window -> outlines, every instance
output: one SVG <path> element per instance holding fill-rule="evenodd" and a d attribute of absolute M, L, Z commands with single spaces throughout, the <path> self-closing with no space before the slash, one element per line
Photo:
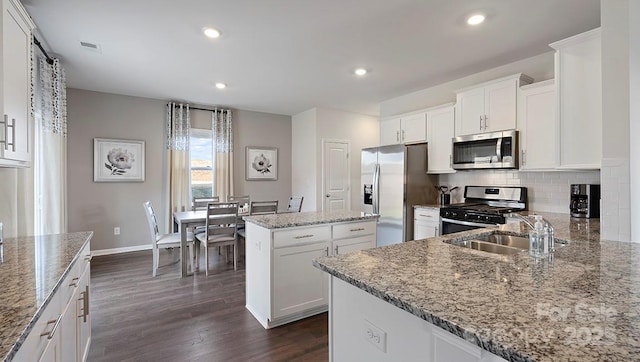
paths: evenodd
<path fill-rule="evenodd" d="M 190 145 L 191 185 L 192 197 L 209 197 L 213 196 L 213 164 L 212 131 L 203 129 L 190 129 Z"/>

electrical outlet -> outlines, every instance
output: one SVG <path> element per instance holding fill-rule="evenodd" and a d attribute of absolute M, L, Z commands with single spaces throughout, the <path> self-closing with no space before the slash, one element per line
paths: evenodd
<path fill-rule="evenodd" d="M 114 227 L 114 235 L 120 235 L 120 227 Z"/>
<path fill-rule="evenodd" d="M 386 332 L 364 319 L 364 327 L 363 331 L 364 335 L 364 338 L 383 352 L 386 353 Z"/>

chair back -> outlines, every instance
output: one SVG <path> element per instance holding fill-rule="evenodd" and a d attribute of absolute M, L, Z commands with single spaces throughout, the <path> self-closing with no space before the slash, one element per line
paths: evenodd
<path fill-rule="evenodd" d="M 276 214 L 278 209 L 278 200 L 274 201 L 251 201 L 250 211 L 250 215 L 259 215 L 272 214 Z"/>
<path fill-rule="evenodd" d="M 234 202 L 221 203 L 217 203 L 208 203 L 207 207 L 206 230 L 206 238 L 208 239 L 213 236 L 228 236 L 232 238 L 237 238 L 238 216 L 238 204 Z"/>
<path fill-rule="evenodd" d="M 202 198 L 194 197 L 193 200 L 192 205 L 192 209 L 193 211 L 206 210 L 207 206 L 208 203 L 213 202 L 218 202 L 220 201 L 218 196 L 214 196 L 210 197 Z"/>
<path fill-rule="evenodd" d="M 238 203 L 238 207 L 242 212 L 242 210 L 249 211 L 250 205 L 250 197 L 249 195 L 245 195 L 237 196 L 231 195 L 227 197 L 227 202 L 234 202 Z"/>
<path fill-rule="evenodd" d="M 149 228 L 152 241 L 154 248 L 158 239 L 159 233 L 156 216 L 155 215 L 152 205 L 150 201 L 143 202 L 143 205 L 147 219 Z"/>
<path fill-rule="evenodd" d="M 289 200 L 287 211 L 292 212 L 300 212 L 301 210 L 302 205 L 304 197 L 302 196 L 291 196 Z"/>

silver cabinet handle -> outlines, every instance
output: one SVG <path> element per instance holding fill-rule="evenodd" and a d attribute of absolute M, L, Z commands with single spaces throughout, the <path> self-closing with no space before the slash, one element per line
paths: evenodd
<path fill-rule="evenodd" d="M 435 236 L 439 236 L 439 227 L 436 226 L 435 229 Z"/>
<path fill-rule="evenodd" d="M 16 150 L 16 121 L 14 117 L 12 120 L 12 124 L 7 126 L 12 128 L 12 143 L 11 141 L 12 151 L 15 152 Z"/>
<path fill-rule="evenodd" d="M 335 251 L 335 255 L 338 255 L 339 253 L 339 247 L 337 244 L 334 249 Z"/>
<path fill-rule="evenodd" d="M 82 313 L 78 318 L 83 318 L 83 322 L 86 323 L 87 321 L 87 317 L 89 314 L 89 285 L 85 286 L 85 291 L 81 292 L 82 296 L 82 297 L 78 299 L 78 301 L 83 300 Z"/>
<path fill-rule="evenodd" d="M 479 127 L 481 131 L 483 129 L 482 122 L 482 116 L 480 116 L 479 119 Z"/>
<path fill-rule="evenodd" d="M 48 332 L 44 332 L 39 336 L 47 336 L 47 339 L 52 339 L 59 325 L 62 318 L 62 314 L 60 314 L 58 318 L 55 320 L 53 320 L 47 321 L 47 325 L 54 323 L 52 330 Z"/>
<path fill-rule="evenodd" d="M 325 249 L 325 256 L 329 256 L 329 248 L 328 245 Z"/>
<path fill-rule="evenodd" d="M 451 154 L 449 158 L 450 158 L 450 167 L 452 168 L 453 165 L 452 156 Z"/>
<path fill-rule="evenodd" d="M 405 139 L 405 131 L 403 128 L 402 133 L 402 140 L 404 143 Z"/>
<path fill-rule="evenodd" d="M 350 229 L 350 232 L 364 231 L 366 229 L 362 228 L 357 228 L 353 229 Z"/>
<path fill-rule="evenodd" d="M 3 125 L 4 131 L 4 140 L 0 141 L 0 143 L 4 143 L 4 148 L 5 150 L 9 150 L 9 146 L 13 147 L 12 148 L 12 151 L 15 152 L 16 145 L 15 144 L 15 133 L 16 135 L 15 126 L 15 119 L 12 119 L 13 123 L 9 124 L 8 114 L 5 114 L 2 121 L 0 121 Z M 9 142 L 9 128 L 13 129 L 12 130 L 12 142 Z"/>
<path fill-rule="evenodd" d="M 522 164 L 525 165 L 526 163 L 526 150 L 523 150 L 522 153 Z"/>
<path fill-rule="evenodd" d="M 397 142 L 400 142 L 400 132 L 399 130 L 396 132 L 396 136 Z"/>
<path fill-rule="evenodd" d="M 482 129 L 486 130 L 487 128 L 487 117 L 488 116 L 484 115 L 484 125 L 483 127 L 485 127 Z"/>
<path fill-rule="evenodd" d="M 305 235 L 295 236 L 294 239 L 298 239 L 309 238 L 314 236 L 314 234 L 307 234 Z"/>
<path fill-rule="evenodd" d="M 77 282 L 78 284 L 79 277 L 74 277 L 69 285 L 69 287 L 76 287 L 78 286 Z"/>

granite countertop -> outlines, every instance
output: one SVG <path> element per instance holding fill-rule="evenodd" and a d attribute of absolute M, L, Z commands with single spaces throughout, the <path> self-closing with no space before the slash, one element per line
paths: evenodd
<path fill-rule="evenodd" d="M 640 244 L 600 240 L 599 219 L 571 219 L 568 215 L 540 213 L 554 225 L 556 240 L 569 242 L 557 247 L 552 259 L 531 259 L 526 251 L 512 255 L 499 255 L 465 248 L 443 242 L 454 239 L 468 239 L 493 232 L 487 228 L 350 253 L 334 257 L 322 257 L 314 261 L 315 266 L 375 296 L 411 313 L 499 356 L 512 361 L 619 361 L 640 360 Z M 500 226 L 499 231 L 516 235 L 526 235 L 528 229 L 522 222 Z"/>
<path fill-rule="evenodd" d="M 379 216 L 375 214 L 364 213 L 357 211 L 335 211 L 327 212 L 322 211 L 318 212 L 282 213 L 276 214 L 248 216 L 242 217 L 246 222 L 253 223 L 259 226 L 269 229 L 296 227 L 330 223 L 358 221 L 371 220 L 376 220 Z"/>
<path fill-rule="evenodd" d="M 60 284 L 75 262 L 79 253 L 92 236 L 94 232 L 80 232 L 67 234 L 12 238 L 5 239 L 2 248 L 2 259 L 0 263 L 0 357 L 4 360 L 11 360 L 13 356 L 32 328 L 37 319 L 49 302 L 50 296 L 58 289 Z"/>

